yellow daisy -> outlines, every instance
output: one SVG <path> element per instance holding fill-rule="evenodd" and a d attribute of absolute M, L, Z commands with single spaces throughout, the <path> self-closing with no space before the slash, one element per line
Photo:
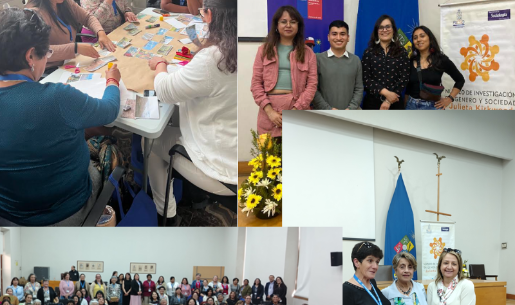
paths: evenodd
<path fill-rule="evenodd" d="M 251 210 L 252 209 L 253 209 L 259 204 L 262 199 L 262 197 L 258 195 L 252 194 L 248 197 L 246 204 L 246 207 Z"/>
<path fill-rule="evenodd" d="M 276 168 L 269 170 L 267 176 L 268 177 L 274 180 L 276 179 L 276 178 L 279 174 L 281 170 L 281 168 Z"/>
<path fill-rule="evenodd" d="M 274 199 L 277 199 L 275 200 L 280 201 L 282 197 L 282 184 L 278 184 L 272 191 Z"/>
<path fill-rule="evenodd" d="M 271 149 L 272 147 L 272 140 L 270 136 L 270 134 L 261 134 L 259 137 L 258 144 L 259 142 L 259 148 L 260 148 L 264 147 L 265 143 L 268 138 L 270 138 L 269 142 L 268 143 L 267 149 Z"/>
<path fill-rule="evenodd" d="M 269 156 L 268 156 L 266 161 L 269 166 L 273 168 L 278 167 L 281 165 L 281 158 L 271 155 Z"/>
<path fill-rule="evenodd" d="M 263 172 L 261 171 L 255 171 L 254 173 L 253 171 L 248 179 L 248 180 L 255 185 L 257 183 L 258 183 L 261 178 L 263 178 Z"/>

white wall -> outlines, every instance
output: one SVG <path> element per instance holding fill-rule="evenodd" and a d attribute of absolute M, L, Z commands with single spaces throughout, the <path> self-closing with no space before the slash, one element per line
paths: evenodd
<path fill-rule="evenodd" d="M 239 161 L 248 161 L 252 159 L 250 154 L 251 140 L 250 129 L 256 129 L 258 107 L 254 102 L 250 90 L 250 83 L 252 72 L 252 67 L 257 49 L 261 43 L 239 43 L 238 52 L 238 116 L 239 120 L 238 129 L 238 140 L 239 146 L 238 155 Z M 438 5 L 444 3 L 457 3 L 471 1 L 469 0 L 419 0 L 419 16 L 420 24 L 428 26 L 433 32 L 440 42 L 440 10 Z M 242 24 L 251 24 L 254 28 L 258 27 L 265 28 L 264 32 L 266 33 L 266 25 L 263 25 L 263 12 L 266 11 L 266 0 L 258 0 L 254 1 L 249 5 L 251 1 L 245 0 L 239 0 L 239 29 L 244 27 Z M 359 0 L 344 0 L 344 19 L 348 24 L 350 28 L 350 41 L 347 48 L 350 52 L 354 52 L 355 44 L 354 36 L 355 38 Z M 243 33 L 239 32 L 239 36 L 244 36 Z"/>
<path fill-rule="evenodd" d="M 21 248 L 19 243 L 20 237 L 20 228 L 13 227 L 8 228 L 2 227 L 0 229 L 3 233 L 3 247 L 2 245 L 3 263 L 2 275 L 3 283 L 3 292 L 5 292 L 5 288 L 10 285 L 11 280 L 14 276 L 19 278 L 22 274 L 21 272 L 22 258 L 21 253 Z"/>
<path fill-rule="evenodd" d="M 515 294 L 515 282 L 514 263 L 513 259 L 515 256 L 515 233 L 515 223 L 514 219 L 515 213 L 515 187 L 515 161 L 505 161 L 503 164 L 504 173 L 503 180 L 503 190 L 502 194 L 503 200 L 501 218 L 501 224 L 500 241 L 508 243 L 508 249 L 501 249 L 501 245 L 498 243 L 498 248 L 500 252 L 499 269 L 499 279 L 507 281 L 507 294 Z M 485 270 L 486 274 L 494 274 L 490 262 L 485 261 Z"/>
<path fill-rule="evenodd" d="M 77 260 L 104 261 L 104 272 L 100 274 L 105 281 L 111 277 L 113 271 L 128 272 L 131 262 L 145 262 L 157 264 L 156 274 L 152 275 L 155 281 L 162 274 L 168 282 L 171 275 L 179 280 L 185 277 L 192 281 L 193 266 L 225 266 L 225 274 L 231 279 L 236 276 L 237 228 L 173 228 L 168 229 L 158 228 L 21 228 L 21 238 L 17 238 L 23 254 L 23 263 L 22 274 L 26 277 L 33 272 L 33 266 L 41 266 L 50 267 L 50 280 L 59 280 L 61 272 L 68 271 L 72 265 L 77 265 Z M 87 280 L 93 280 L 96 272 L 84 272 Z M 147 274 L 139 274 L 143 279 Z M 57 248 L 49 244 L 58 244 Z"/>

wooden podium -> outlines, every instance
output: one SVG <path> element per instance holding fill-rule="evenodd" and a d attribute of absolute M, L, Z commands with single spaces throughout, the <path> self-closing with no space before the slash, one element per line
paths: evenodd
<path fill-rule="evenodd" d="M 474 284 L 475 291 L 476 297 L 476 305 L 506 305 L 506 289 L 507 281 L 498 281 L 484 280 L 470 279 Z M 389 281 L 378 281 L 377 284 L 378 288 L 382 290 L 386 288 L 393 283 Z M 427 287 L 434 280 L 426 280 L 420 281 L 420 280 L 416 281 L 423 284 L 427 293 Z"/>

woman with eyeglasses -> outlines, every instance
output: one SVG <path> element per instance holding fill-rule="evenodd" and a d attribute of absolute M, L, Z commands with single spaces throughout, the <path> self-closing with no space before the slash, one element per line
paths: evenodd
<path fill-rule="evenodd" d="M 282 6 L 275 12 L 266 41 L 258 50 L 254 63 L 251 89 L 255 102 L 259 107 L 257 129 L 259 134 L 269 134 L 280 139 L 282 135 L 282 110 L 303 110 L 308 109 L 317 89 L 317 63 L 315 53 L 305 44 L 304 35 L 304 23 L 303 18 L 296 8 L 289 6 Z"/>
<path fill-rule="evenodd" d="M 384 296 L 378 288 L 375 280 L 374 280 L 378 267 L 380 261 L 383 257 L 383 251 L 377 246 L 368 242 L 361 242 L 354 245 L 351 256 L 352 261 L 355 272 L 354 276 L 343 284 L 343 304 L 348 305 L 386 305 L 390 303 L 388 299 Z"/>
<path fill-rule="evenodd" d="M 51 225 L 60 226 L 80 226 L 96 201 L 101 185 L 100 173 L 90 161 L 90 153 L 84 138 L 85 128 L 109 124 L 117 118 L 120 105 L 120 94 L 118 86 L 121 75 L 115 64 L 106 74 L 106 87 L 102 99 L 93 98 L 72 87 L 59 83 L 50 83 L 42 84 L 38 82 L 52 53 L 49 43 L 50 28 L 36 11 L 16 8 L 0 10 L 0 92 L 0 102 L 3 106 L 0 112 L 0 129 L 2 136 L 0 148 L 0 217 L 0 225 L 43 226 Z"/>
<path fill-rule="evenodd" d="M 64 60 L 74 59 L 78 54 L 94 58 L 98 58 L 99 54 L 91 44 L 85 43 L 77 43 L 76 38 L 77 32 L 81 30 L 79 25 L 84 25 L 91 29 L 98 39 L 98 42 L 101 48 L 105 48 L 114 53 L 116 48 L 105 32 L 97 18 L 87 12 L 82 8 L 73 0 L 29 0 L 26 8 L 32 9 L 38 12 L 46 24 L 50 26 L 49 44 L 54 53 L 47 63 L 46 67 L 56 67 L 62 65 Z"/>
<path fill-rule="evenodd" d="M 391 305 L 403 304 L 408 305 L 427 305 L 426 296 L 426 292 L 423 284 L 412 281 L 413 275 L 417 268 L 417 262 L 414 256 L 407 252 L 400 252 L 395 255 L 392 261 L 392 265 L 397 278 L 390 286 L 382 290 L 382 292 L 386 298 L 390 301 Z"/>
<path fill-rule="evenodd" d="M 36 281 L 36 275 L 31 273 L 28 278 L 29 279 L 27 283 L 25 285 L 24 289 L 26 293 L 30 292 L 33 296 L 33 299 L 36 299 L 37 295 L 37 292 L 41 287 L 40 283 Z"/>
<path fill-rule="evenodd" d="M 411 110 L 444 110 L 452 103 L 463 87 L 465 83 L 465 79 L 453 62 L 442 52 L 436 38 L 429 28 L 422 26 L 418 26 L 412 32 L 413 52 L 410 59 L 410 74 L 409 81 L 407 85 L 405 101 L 407 101 L 406 109 Z M 441 87 L 442 81 L 442 77 L 444 73 L 448 74 L 455 82 L 451 92 L 447 97 L 442 97 L 441 94 L 444 88 Z"/>
<path fill-rule="evenodd" d="M 402 92 L 408 83 L 409 75 L 409 61 L 408 54 L 404 47 L 399 43 L 399 39 L 397 35 L 397 28 L 394 19 L 387 15 L 382 15 L 376 22 L 368 46 L 363 55 L 362 60 L 364 89 L 366 93 L 363 103 L 363 109 L 383 110 L 396 109 L 404 109 L 404 103 L 401 97 Z"/>
<path fill-rule="evenodd" d="M 204 7 L 200 10 L 203 20 L 208 24 L 209 38 L 200 48 L 188 64 L 175 72 L 167 73 L 168 62 L 161 57 L 154 57 L 149 62 L 150 69 L 155 71 L 154 87 L 160 100 L 165 103 L 179 103 L 180 128 L 167 126 L 159 138 L 155 139 L 149 159 L 149 175 L 153 196 L 153 200 L 156 204 L 159 219 L 163 220 L 166 191 L 170 161 L 169 151 L 176 144 L 180 143 L 188 153 L 191 161 L 179 154 L 175 154 L 172 164 L 174 170 L 189 180 L 193 184 L 209 193 L 221 196 L 232 196 L 236 194 L 223 184 L 237 185 L 237 53 L 237 0 L 203 0 Z M 176 221 L 176 205 L 172 186 L 169 190 L 169 202 L 166 219 L 167 225 L 174 225 Z M 236 199 L 233 205 L 226 208 L 236 211 Z"/>
<path fill-rule="evenodd" d="M 432 282 L 428 285 L 427 292 L 427 300 L 428 305 L 439 305 L 443 304 L 448 305 L 476 305 L 476 297 L 473 282 L 465 278 L 461 271 L 463 262 L 462 263 L 461 251 L 456 249 L 444 248 L 442 253 L 438 261 L 437 270 L 437 276 L 434 282 Z"/>
<path fill-rule="evenodd" d="M 161 9 L 171 12 L 178 13 L 182 13 L 196 15 L 199 13 L 198 9 L 203 7 L 203 0 L 161 0 Z"/>

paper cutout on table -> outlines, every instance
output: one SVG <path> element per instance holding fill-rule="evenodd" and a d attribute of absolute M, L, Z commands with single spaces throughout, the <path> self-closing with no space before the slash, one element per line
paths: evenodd
<path fill-rule="evenodd" d="M 177 28 L 173 26 L 171 26 L 171 29 L 170 27 L 169 31 L 174 32 L 180 32 L 181 30 L 181 28 Z"/>
<path fill-rule="evenodd" d="M 98 54 L 102 57 L 103 57 L 107 56 L 111 54 L 111 52 L 106 49 L 101 49 L 103 50 L 98 50 Z"/>
<path fill-rule="evenodd" d="M 208 27 L 207 23 L 195 23 L 191 25 L 194 25 L 196 30 L 196 31 L 199 38 L 207 38 L 209 35 L 208 31 Z M 180 32 L 180 34 L 184 35 L 188 35 L 186 31 L 186 28 L 183 28 Z"/>
<path fill-rule="evenodd" d="M 172 46 L 162 45 L 164 46 L 161 46 L 157 52 L 157 54 L 164 56 L 167 56 L 172 49 L 174 47 Z"/>
<path fill-rule="evenodd" d="M 123 28 L 123 29 L 128 31 L 133 29 L 137 28 L 137 26 L 131 23 L 132 24 L 130 24 Z"/>
<path fill-rule="evenodd" d="M 153 119 L 159 119 L 159 108 L 158 99 L 156 96 L 150 97 L 146 97 L 136 96 L 135 115 L 136 118 Z"/>
<path fill-rule="evenodd" d="M 162 43 L 165 45 L 168 45 L 174 38 L 175 37 L 168 36 L 164 36 L 164 38 L 159 42 Z"/>
<path fill-rule="evenodd" d="M 169 18 L 164 21 L 169 24 L 175 28 L 175 29 L 179 29 L 179 30 L 186 27 L 188 25 L 179 21 L 175 18 Z"/>
<path fill-rule="evenodd" d="M 146 60 L 148 60 L 152 59 L 153 56 L 154 58 L 154 54 L 150 52 L 146 52 L 146 51 L 140 49 L 136 55 L 134 57 Z"/>
<path fill-rule="evenodd" d="M 187 34 L 188 34 L 189 39 L 197 46 L 201 46 L 201 44 L 199 38 L 198 38 L 196 30 L 195 25 L 190 25 L 192 26 L 189 26 L 185 29 Z"/>
<path fill-rule="evenodd" d="M 98 79 L 86 80 L 74 82 L 70 83 L 69 85 L 86 94 L 94 98 L 102 99 L 104 92 L 106 88 L 106 79 L 104 78 L 100 78 Z"/>
<path fill-rule="evenodd" d="M 108 63 L 117 59 L 116 58 L 115 56 L 107 56 L 109 57 L 98 58 L 93 61 L 90 65 L 85 68 L 85 70 L 92 72 L 104 66 Z"/>
<path fill-rule="evenodd" d="M 197 17 L 197 19 L 195 16 L 191 15 L 187 14 L 189 15 L 179 15 L 178 17 L 174 18 L 179 22 L 185 25 L 186 26 L 190 25 L 190 23 L 195 22 L 202 22 L 202 20 Z"/>
<path fill-rule="evenodd" d="M 148 50 L 152 50 L 158 43 L 159 42 L 153 41 L 149 41 L 143 48 L 143 49 Z"/>
<path fill-rule="evenodd" d="M 131 40 L 133 39 L 129 39 L 125 37 L 123 37 L 116 45 L 121 48 L 125 48 L 131 44 Z"/>
<path fill-rule="evenodd" d="M 148 15 L 141 13 L 140 12 L 137 16 L 138 19 L 141 19 L 145 17 L 146 16 Z"/>
<path fill-rule="evenodd" d="M 142 31 L 138 28 L 134 29 L 133 29 L 129 31 L 129 34 L 133 36 L 134 36 L 141 32 Z"/>
<path fill-rule="evenodd" d="M 165 10 L 159 9 L 156 8 L 156 9 L 151 10 L 155 13 L 162 15 L 168 15 L 171 13 Z"/>
<path fill-rule="evenodd" d="M 145 33 L 142 37 L 142 39 L 146 40 L 151 41 L 155 34 L 151 33 Z"/>
<path fill-rule="evenodd" d="M 119 85 L 120 97 L 120 107 L 119 112 L 117 118 L 119 118 L 121 117 L 123 113 L 123 109 L 126 104 L 128 99 L 133 98 L 131 99 L 135 99 L 136 93 L 132 91 L 128 91 L 123 81 L 123 79 L 120 79 Z"/>
<path fill-rule="evenodd" d="M 145 20 L 150 23 L 155 23 L 153 22 L 157 21 L 157 17 L 155 16 L 150 17 L 149 19 Z"/>
<path fill-rule="evenodd" d="M 76 74 L 68 71 L 64 71 L 61 75 L 60 79 L 59 80 L 60 83 L 70 83 L 85 80 L 89 80 L 102 78 L 100 73 L 84 73 Z"/>
<path fill-rule="evenodd" d="M 157 33 L 156 35 L 163 35 L 169 30 L 162 28 L 161 28 Z"/>
<path fill-rule="evenodd" d="M 125 56 L 130 57 L 134 57 L 138 51 L 138 48 L 136 47 L 130 47 L 124 55 Z"/>
<path fill-rule="evenodd" d="M 121 116 L 122 118 L 126 118 L 135 119 L 136 101 L 134 96 L 134 99 L 127 99 L 126 104 L 124 105 L 128 106 L 127 108 L 129 109 L 125 110 L 122 109 L 122 113 Z"/>
<path fill-rule="evenodd" d="M 179 40 L 181 43 L 186 45 L 187 44 L 193 43 L 192 42 L 192 40 L 188 38 L 184 38 Z"/>

